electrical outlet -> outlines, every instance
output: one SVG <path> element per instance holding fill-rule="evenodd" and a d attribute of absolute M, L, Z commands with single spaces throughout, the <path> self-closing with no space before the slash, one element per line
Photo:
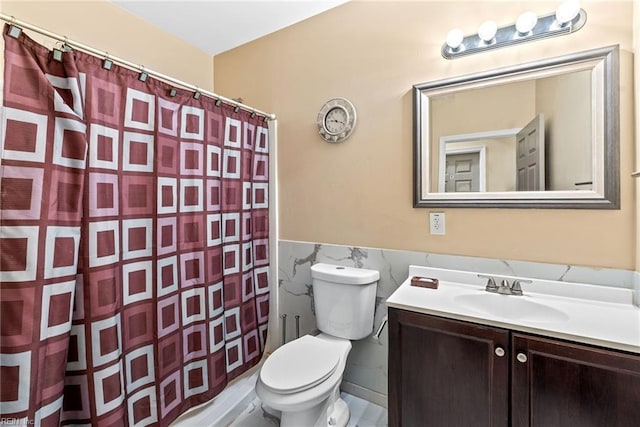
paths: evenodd
<path fill-rule="evenodd" d="M 429 212 L 430 226 L 430 234 L 435 235 L 445 235 L 445 214 L 441 212 Z"/>

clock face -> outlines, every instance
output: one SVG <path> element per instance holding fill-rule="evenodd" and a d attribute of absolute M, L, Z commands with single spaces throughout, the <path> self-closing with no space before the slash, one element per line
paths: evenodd
<path fill-rule="evenodd" d="M 355 108 L 351 102 L 343 98 L 335 98 L 326 102 L 320 110 L 318 114 L 317 121 L 318 131 L 320 135 L 325 141 L 334 143 L 341 142 L 348 138 L 354 130 L 356 122 L 356 112 Z"/>
<path fill-rule="evenodd" d="M 324 126 L 328 133 L 333 135 L 337 135 L 343 133 L 347 125 L 348 121 L 348 114 L 344 108 L 337 106 L 328 111 L 324 119 Z"/>

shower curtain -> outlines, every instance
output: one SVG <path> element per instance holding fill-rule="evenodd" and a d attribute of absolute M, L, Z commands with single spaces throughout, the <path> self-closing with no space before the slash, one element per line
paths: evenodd
<path fill-rule="evenodd" d="M 103 68 L 103 60 L 80 52 L 65 52 L 61 61 L 54 59 L 50 51 L 24 35 L 9 37 L 5 28 L 5 74 L 1 129 L 0 214 L 0 419 L 5 423 L 28 425 L 166 426 L 188 408 L 213 398 L 232 379 L 260 361 L 266 339 L 269 291 L 268 128 L 263 119 L 192 93 L 121 67 Z"/>

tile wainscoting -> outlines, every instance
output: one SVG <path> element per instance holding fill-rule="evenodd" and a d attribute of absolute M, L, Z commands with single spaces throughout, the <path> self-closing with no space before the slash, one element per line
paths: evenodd
<path fill-rule="evenodd" d="M 279 314 L 287 314 L 287 342 L 296 338 L 295 316 L 300 316 L 300 335 L 316 332 L 314 309 L 313 305 L 310 267 L 318 262 L 378 270 L 380 275 L 377 291 L 374 328 L 377 328 L 386 313 L 385 301 L 407 277 L 409 265 L 417 265 L 523 277 L 530 277 L 569 282 L 578 282 L 636 289 L 636 304 L 640 290 L 640 273 L 628 270 L 591 268 L 587 267 L 437 254 L 374 248 L 365 248 L 315 243 L 280 240 L 278 248 L 279 266 L 278 276 Z M 379 341 L 371 337 L 354 342 L 345 370 L 343 388 L 347 392 L 386 407 L 387 383 L 387 331 L 385 327 Z"/>

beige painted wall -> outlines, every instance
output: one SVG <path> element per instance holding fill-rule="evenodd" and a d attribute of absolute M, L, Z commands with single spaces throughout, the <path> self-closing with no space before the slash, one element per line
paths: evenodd
<path fill-rule="evenodd" d="M 105 0 L 77 1 L 58 1 L 54 0 L 36 1 L 25 0 L 17 1 L 13 0 L 0 2 L 0 11 L 30 24 L 34 24 L 82 43 L 162 73 L 209 90 L 213 90 L 213 61 L 210 55 L 142 20 Z M 50 48 L 55 46 L 55 42 L 32 32 L 26 32 L 33 38 Z"/>
<path fill-rule="evenodd" d="M 632 1 L 581 2 L 589 17 L 584 28 L 573 34 L 449 61 L 440 57 L 440 48 L 448 30 L 459 25 L 466 32 L 474 32 L 480 22 L 490 18 L 502 25 L 512 23 L 519 14 L 528 9 L 544 14 L 553 11 L 558 2 L 468 2 L 354 1 L 216 57 L 215 85 L 218 92 L 238 94 L 248 103 L 279 114 L 278 161 L 281 239 L 424 251 L 464 255 L 631 269 L 636 268 L 636 199 L 630 174 L 633 167 L 633 99 L 631 58 L 632 40 Z M 412 208 L 412 84 L 461 75 L 619 43 L 622 50 L 621 119 L 621 210 L 572 210 L 446 209 L 446 236 L 428 235 L 428 210 Z M 325 143 L 316 135 L 316 114 L 324 102 L 337 95 L 351 99 L 358 109 L 358 127 L 350 139 L 339 145 Z"/>

